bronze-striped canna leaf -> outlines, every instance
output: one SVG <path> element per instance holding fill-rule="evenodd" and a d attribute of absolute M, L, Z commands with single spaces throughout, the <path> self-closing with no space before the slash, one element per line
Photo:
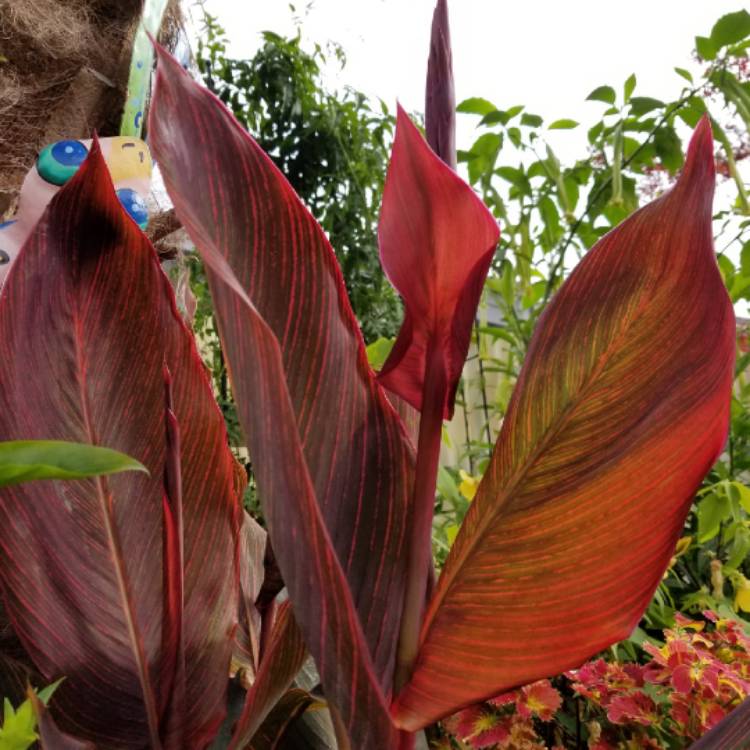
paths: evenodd
<path fill-rule="evenodd" d="M 703 119 L 694 134 L 683 173 L 674 188 L 611 231 L 583 259 L 543 314 L 533 337 L 490 464 L 438 582 L 421 632 L 421 646 L 412 679 L 392 707 L 398 725 L 414 730 L 454 710 L 517 686 L 576 666 L 592 654 L 631 633 L 654 592 L 674 550 L 695 491 L 723 447 L 727 433 L 735 342 L 734 314 L 714 258 L 711 223 L 714 176 L 712 140 L 709 122 Z"/>
<path fill-rule="evenodd" d="M 251 743 L 244 750 L 328 750 L 336 740 L 333 736 L 326 737 L 327 742 L 315 742 L 315 736 L 308 742 L 295 741 L 287 733 L 291 726 L 298 725 L 297 720 L 308 716 L 307 711 L 321 711 L 324 705 L 307 692 L 298 688 L 292 688 L 286 693 L 269 714 L 263 724 L 255 734 Z"/>
<path fill-rule="evenodd" d="M 27 686 L 31 684 L 38 685 L 44 681 L 38 674 L 35 667 L 26 653 L 12 628 L 4 608 L 1 596 L 0 598 L 0 697 L 9 699 L 13 705 L 17 705 L 25 701 Z"/>
<path fill-rule="evenodd" d="M 386 711 L 402 604 L 412 456 L 401 422 L 372 375 L 355 320 L 345 296 L 342 278 L 324 235 L 278 170 L 212 94 L 197 85 L 166 52 L 161 52 L 150 129 L 152 143 L 177 212 L 205 261 L 225 352 L 274 551 L 290 593 L 296 619 L 319 670 L 328 699 L 338 705 L 355 748 L 394 748 L 399 741 Z"/>
<path fill-rule="evenodd" d="M 241 750 L 246 747 L 271 711 L 287 692 L 305 660 L 306 651 L 301 634 L 292 614 L 288 599 L 280 606 L 254 682 L 247 695 L 244 707 L 235 727 L 229 750 Z"/>
<path fill-rule="evenodd" d="M 62 731 L 57 725 L 47 707 L 35 692 L 30 687 L 27 691 L 27 698 L 30 703 L 37 722 L 37 729 L 42 750 L 95 750 L 95 746 L 90 742 L 78 739 Z"/>
<path fill-rule="evenodd" d="M 267 533 L 245 510 L 240 535 L 240 594 L 238 626 L 235 632 L 235 646 L 233 658 L 237 668 L 241 668 L 250 681 L 254 680 L 260 660 L 261 628 L 261 616 L 256 605 L 264 580 L 264 557 L 267 545 Z"/>
<path fill-rule="evenodd" d="M 0 580 L 4 602 L 13 628 L 45 681 L 66 677 L 55 697 L 53 713 L 63 729 L 105 748 L 175 747 L 174 720 L 187 747 L 202 747 L 211 739 L 223 717 L 238 587 L 237 542 L 240 520 L 232 456 L 228 449 L 224 425 L 192 336 L 179 319 L 170 285 L 148 240 L 121 208 L 97 146 L 74 178 L 56 195 L 10 271 L 0 301 L 0 440 L 47 438 L 109 446 L 139 460 L 151 474 L 130 473 L 77 481 L 40 481 L 0 489 Z M 165 613 L 163 575 L 166 439 L 163 364 L 173 373 L 173 411 L 179 428 L 184 538 L 184 622 Z M 183 631 L 187 713 L 169 716 L 178 649 L 173 640 Z M 167 489 L 169 508 L 178 495 Z M 180 584 L 173 564 L 169 579 Z"/>
<path fill-rule="evenodd" d="M 205 260 L 210 253 L 222 259 L 278 342 L 283 356 L 285 384 L 291 397 L 307 467 L 334 548 L 348 581 L 380 684 L 387 692 L 392 681 L 394 654 L 403 598 L 406 534 L 409 515 L 413 455 L 399 419 L 368 366 L 362 337 L 346 296 L 342 275 L 325 235 L 274 164 L 215 97 L 192 80 L 166 53 L 161 53 L 150 130 L 154 150 L 177 213 Z M 224 348 L 235 389 L 241 389 L 247 368 L 243 309 L 226 286 L 215 283 L 211 286 Z M 259 427 L 254 419 L 243 424 L 248 435 Z M 281 559 L 284 550 L 270 534 L 275 553 Z M 286 471 L 282 463 L 274 471 Z"/>

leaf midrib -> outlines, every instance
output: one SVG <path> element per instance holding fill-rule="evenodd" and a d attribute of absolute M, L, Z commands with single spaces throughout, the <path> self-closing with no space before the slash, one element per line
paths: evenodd
<path fill-rule="evenodd" d="M 150 740 L 155 750 L 161 748 L 158 727 L 158 719 L 154 694 L 149 675 L 142 643 L 129 593 L 130 589 L 123 560 L 122 550 L 112 509 L 111 496 L 106 478 L 99 476 L 94 478 L 97 496 L 104 523 L 111 560 L 117 580 L 119 595 L 134 659 L 136 664 L 149 726 Z M 99 445 L 91 414 L 86 378 L 87 362 L 83 344 L 83 326 L 80 312 L 74 303 L 73 310 L 74 339 L 75 343 L 77 378 L 84 428 L 88 444 Z"/>

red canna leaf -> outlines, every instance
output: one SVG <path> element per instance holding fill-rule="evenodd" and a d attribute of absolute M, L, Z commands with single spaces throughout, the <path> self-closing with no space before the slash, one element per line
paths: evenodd
<path fill-rule="evenodd" d="M 284 388 L 288 388 L 314 493 L 350 588 L 381 686 L 389 690 L 402 602 L 412 454 L 401 423 L 368 366 L 362 338 L 347 299 L 341 274 L 324 234 L 277 168 L 214 96 L 194 82 L 166 53 L 161 53 L 150 132 L 155 152 L 178 215 L 212 270 L 220 258 L 281 346 Z M 216 281 L 212 288 L 222 339 L 235 389 L 241 389 L 248 367 L 244 309 L 235 299 L 235 291 Z M 257 420 L 246 411 L 245 432 L 257 430 Z M 283 556 L 279 541 L 271 536 L 276 555 Z M 282 463 L 274 471 L 286 471 Z"/>
<path fill-rule="evenodd" d="M 498 227 L 487 209 L 464 181 L 431 150 L 403 110 L 399 106 L 396 135 L 385 185 L 379 228 L 380 249 L 383 266 L 405 301 L 405 320 L 378 380 L 421 413 L 419 428 L 405 601 L 398 647 L 395 686 L 398 691 L 408 679 L 416 657 L 419 632 L 432 564 L 430 539 L 443 418 L 452 416 L 455 396 L 469 346 L 477 305 L 499 235 Z M 442 44 L 442 56 L 450 55 L 447 36 L 447 8 L 438 4 L 433 29 L 433 46 Z M 433 58 L 427 89 L 437 89 L 443 74 Z M 436 108 L 446 109 L 444 101 L 436 100 L 430 113 L 433 118 Z M 443 153 L 442 158 L 450 160 L 453 154 Z"/>
<path fill-rule="evenodd" d="M 696 742 L 690 746 L 691 750 L 747 750 L 750 745 L 750 698 L 747 698 L 726 717 Z"/>
<path fill-rule="evenodd" d="M 159 696 L 159 713 L 162 718 L 160 733 L 167 747 L 180 748 L 185 746 L 186 706 L 185 644 L 183 627 L 184 619 L 184 537 L 180 432 L 179 425 L 174 411 L 172 377 L 166 362 L 163 367 L 165 394 L 165 438 L 166 452 L 164 470 L 164 491 L 162 499 L 163 610 L 162 617 L 162 653 Z"/>
<path fill-rule="evenodd" d="M 433 372 L 433 381 L 441 383 L 431 389 L 428 397 L 441 405 L 444 418 L 452 417 L 456 389 L 468 350 L 473 322 L 483 285 L 499 236 L 497 225 L 491 214 L 468 185 L 449 168 L 428 146 L 403 109 L 399 107 L 392 157 L 385 183 L 379 226 L 379 238 L 382 264 L 391 281 L 404 299 L 405 319 L 394 346 L 379 375 L 380 382 L 420 411 L 427 374 Z"/>
<path fill-rule="evenodd" d="M 672 191 L 639 211 L 601 240 L 581 262 L 540 319 L 489 466 L 439 580 L 422 629 L 420 651 L 413 676 L 392 709 L 399 725 L 413 730 L 460 707 L 579 664 L 588 656 L 629 635 L 648 603 L 673 552 L 696 488 L 722 449 L 727 433 L 734 352 L 734 314 L 715 262 L 711 231 L 711 209 L 714 181 L 712 138 L 707 119 L 695 131 L 682 176 Z"/>
<path fill-rule="evenodd" d="M 223 717 L 232 637 L 237 608 L 239 508 L 234 485 L 234 462 L 226 444 L 225 428 L 191 335 L 180 320 L 170 286 L 147 239 L 121 209 L 97 146 L 74 178 L 54 197 L 7 277 L 0 301 L 0 439 L 53 438 L 103 445 L 128 452 L 149 468 L 150 475 L 131 473 L 74 482 L 37 482 L 0 489 L 0 567 L 4 601 L 15 631 L 46 681 L 66 677 L 55 697 L 57 717 L 65 729 L 93 740 L 99 749 L 172 746 L 168 713 L 179 630 L 184 638 L 186 702 L 191 710 L 178 722 L 187 747 L 203 746 L 213 737 Z M 174 513 L 176 496 L 171 488 L 164 504 L 164 472 L 167 458 L 163 369 L 165 361 L 173 375 L 174 414 L 179 425 L 184 535 L 184 616 L 182 629 L 164 607 L 162 539 L 165 510 Z M 180 571 L 173 567 L 169 580 L 178 581 Z"/>
<path fill-rule="evenodd" d="M 246 747 L 267 716 L 286 693 L 305 660 L 306 652 L 302 637 L 292 614 L 289 602 L 285 601 L 280 607 L 273 626 L 267 649 L 264 653 L 256 679 L 248 693 L 243 709 L 234 731 L 229 750 L 234 750 Z"/>
<path fill-rule="evenodd" d="M 9 699 L 13 705 L 21 704 L 26 698 L 27 685 L 32 684 L 38 685 L 43 682 L 42 678 L 38 675 L 34 666 L 14 632 L 6 614 L 3 603 L 0 596 L 0 696 Z"/>
<path fill-rule="evenodd" d="M 298 688 L 291 688 L 279 701 L 255 734 L 251 743 L 246 746 L 246 750 L 327 750 L 335 740 L 331 737 L 326 737 L 324 741 L 316 737 L 314 742 L 308 741 L 296 742 L 287 735 L 287 731 L 305 712 L 316 704 L 315 699 L 307 692 Z"/>
<path fill-rule="evenodd" d="M 58 727 L 47 708 L 34 691 L 30 687 L 27 691 L 27 697 L 30 702 L 36 718 L 40 743 L 42 750 L 95 750 L 94 745 L 89 742 L 80 740 L 65 733 Z"/>
<path fill-rule="evenodd" d="M 256 604 L 263 584 L 264 566 L 264 555 L 266 551 L 267 534 L 265 530 L 245 511 L 240 538 L 240 600 L 238 628 L 235 634 L 235 647 L 234 658 L 238 666 L 242 667 L 254 679 L 260 660 L 261 617 Z"/>
<path fill-rule="evenodd" d="M 205 260 L 225 352 L 273 547 L 305 642 L 316 661 L 328 699 L 339 707 L 355 748 L 395 748 L 399 739 L 390 721 L 382 686 L 389 686 L 403 594 L 403 568 L 411 457 L 401 423 L 372 376 L 332 253 L 322 233 L 280 173 L 213 95 L 195 84 L 171 57 L 159 50 L 159 68 L 150 124 L 151 140 L 177 213 Z"/>

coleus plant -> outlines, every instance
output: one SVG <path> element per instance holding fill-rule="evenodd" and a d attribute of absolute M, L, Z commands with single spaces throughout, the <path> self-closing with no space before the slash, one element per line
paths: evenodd
<path fill-rule="evenodd" d="M 434 151 L 400 108 L 380 223 L 381 258 L 406 307 L 403 329 L 379 376 L 372 373 L 333 253 L 322 231 L 272 162 L 219 102 L 161 49 L 149 127 L 151 146 L 178 214 L 204 262 L 270 538 L 292 604 L 281 607 L 231 744 L 243 748 L 302 662 L 302 641 L 315 659 L 341 748 L 411 748 L 417 731 L 445 715 L 522 684 L 578 666 L 591 654 L 631 633 L 667 566 L 696 488 L 723 447 L 727 431 L 735 338 L 733 312 L 715 263 L 712 240 L 713 148 L 709 122 L 698 124 L 677 186 L 606 235 L 583 259 L 540 319 L 487 472 L 444 567 L 435 582 L 430 554 L 430 532 L 442 419 L 450 417 L 479 298 L 498 238 L 496 221 L 452 168 L 453 108 L 446 2 L 440 0 L 434 18 L 426 126 Z M 224 712 L 228 666 L 239 605 L 241 485 L 192 337 L 179 318 L 170 287 L 144 235 L 119 207 L 96 146 L 76 176 L 56 195 L 12 268 L 0 297 L 0 383 L 0 439 L 51 437 L 106 445 L 139 459 L 152 472 L 62 485 L 25 485 L 0 491 L 0 552 L 3 600 L 10 622 L 34 665 L 45 678 L 66 676 L 51 710 L 69 731 L 105 747 L 205 747 L 217 733 Z M 399 413 L 420 411 L 416 446 Z"/>

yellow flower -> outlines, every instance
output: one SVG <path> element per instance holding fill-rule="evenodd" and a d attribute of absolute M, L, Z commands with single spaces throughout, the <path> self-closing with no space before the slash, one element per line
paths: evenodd
<path fill-rule="evenodd" d="M 462 480 L 458 488 L 461 495 L 469 501 L 473 500 L 480 480 L 470 475 L 463 470 L 460 470 L 459 473 Z"/>
<path fill-rule="evenodd" d="M 741 610 L 745 612 L 750 612 L 750 582 L 743 576 L 736 577 L 734 582 L 735 586 L 735 609 Z"/>

